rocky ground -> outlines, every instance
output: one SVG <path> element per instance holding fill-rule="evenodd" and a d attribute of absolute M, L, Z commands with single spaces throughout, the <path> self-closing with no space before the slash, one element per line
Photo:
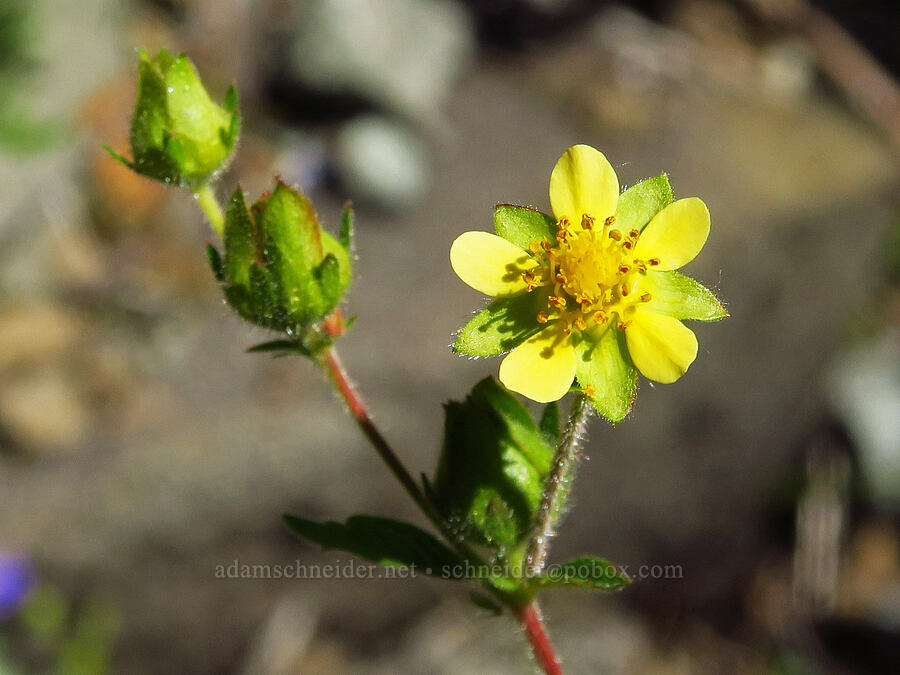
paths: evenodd
<path fill-rule="evenodd" d="M 97 149 L 100 142 L 122 143 L 133 94 L 133 43 L 187 48 L 216 88 L 236 76 L 247 121 L 238 161 L 222 182 L 222 194 L 239 180 L 253 195 L 266 188 L 274 172 L 308 190 L 325 222 L 334 226 L 347 195 L 357 200 L 358 275 L 347 310 L 359 319 L 341 345 L 343 357 L 382 427 L 415 471 L 431 471 L 439 449 L 443 401 L 463 396 L 476 379 L 497 371 L 497 360 L 466 361 L 449 354 L 450 335 L 483 300 L 456 279 L 446 260 L 450 242 L 462 230 L 488 228 L 496 201 L 547 208 L 547 174 L 561 151 L 579 141 L 604 149 L 625 184 L 666 170 L 679 196 L 702 195 L 714 217 L 709 244 L 689 271 L 724 297 L 732 318 L 696 328 L 702 349 L 688 376 L 675 387 L 643 385 L 633 415 L 616 429 L 594 420 L 573 511 L 553 551 L 559 560 L 590 551 L 627 565 L 680 565 L 683 578 L 648 580 L 613 598 L 561 592 L 547 597 L 546 613 L 569 672 L 758 672 L 774 662 L 834 662 L 828 644 L 806 639 L 810 610 L 797 606 L 799 569 L 790 523 L 816 483 L 817 447 L 838 467 L 850 456 L 853 491 L 832 486 L 837 512 L 845 516 L 837 576 L 825 582 L 826 606 L 812 616 L 858 620 L 887 632 L 900 626 L 897 461 L 897 292 L 889 273 L 897 216 L 897 160 L 884 138 L 816 79 L 812 57 L 787 36 L 758 40 L 728 4 L 683 1 L 664 26 L 614 6 L 524 51 L 506 52 L 483 46 L 462 6 L 395 1 L 430 49 L 385 40 L 380 57 L 392 67 L 374 74 L 353 60 L 306 59 L 334 19 L 319 3 L 185 2 L 180 23 L 151 6 L 94 1 L 36 4 L 47 39 L 29 103 L 65 128 L 63 139 L 35 154 L 0 153 L 0 548 L 25 555 L 75 605 L 103 596 L 120 617 L 112 655 L 115 673 L 526 672 L 530 666 L 511 623 L 477 614 L 464 589 L 431 580 L 217 580 L 219 565 L 329 563 L 337 559 L 290 538 L 279 523 L 283 511 L 334 520 L 359 512 L 418 519 L 310 363 L 243 353 L 266 336 L 227 313 L 202 255 L 209 233 L 188 196 L 132 177 Z M 7 622 L 11 655 L 27 662 L 49 658 L 14 622 Z"/>

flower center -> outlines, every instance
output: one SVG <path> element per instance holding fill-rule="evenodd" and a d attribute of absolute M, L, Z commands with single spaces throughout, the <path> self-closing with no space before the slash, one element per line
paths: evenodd
<path fill-rule="evenodd" d="M 605 325 L 615 315 L 619 329 L 626 327 L 625 310 L 638 303 L 651 301 L 650 293 L 635 294 L 639 275 L 645 274 L 648 268 L 659 264 L 657 257 L 646 261 L 635 258 L 632 253 L 641 234 L 635 229 L 625 234 L 613 227 L 616 217 L 610 216 L 600 226 L 590 214 L 583 214 L 580 226 L 573 226 L 567 218 L 559 219 L 555 247 L 547 240 L 531 242 L 529 251 L 541 260 L 542 267 L 523 274 L 529 291 L 541 286 L 552 286 L 552 292 L 548 298 L 547 310 L 538 312 L 537 319 L 540 324 L 558 320 L 564 333 L 569 334 L 573 328 L 582 331 Z"/>

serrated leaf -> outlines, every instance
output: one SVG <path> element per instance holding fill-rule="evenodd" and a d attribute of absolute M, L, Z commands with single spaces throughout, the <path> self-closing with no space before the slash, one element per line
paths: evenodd
<path fill-rule="evenodd" d="M 301 536 L 319 545 L 325 550 L 341 550 L 349 552 L 381 565 L 396 567 L 409 567 L 415 571 L 443 578 L 460 578 L 451 572 L 455 567 L 465 566 L 463 559 L 429 533 L 408 523 L 394 520 L 363 515 L 351 516 L 344 524 L 332 521 L 321 523 L 286 514 L 283 519 L 291 529 Z"/>
<path fill-rule="evenodd" d="M 575 345 L 576 353 L 576 378 L 581 388 L 587 392 L 589 401 L 596 410 L 613 424 L 621 422 L 631 409 L 637 392 L 637 371 L 632 363 L 625 344 L 624 333 L 610 325 L 595 342 L 586 334 L 582 333 L 582 339 Z"/>
<path fill-rule="evenodd" d="M 671 271 L 658 272 L 650 270 L 640 281 L 640 292 L 650 292 L 651 300 L 647 305 L 647 309 L 679 319 L 690 319 L 708 321 L 723 319 L 730 315 L 714 294 L 701 284 L 693 279 L 677 272 Z"/>
<path fill-rule="evenodd" d="M 552 447 L 556 447 L 559 441 L 561 431 L 560 414 L 558 402 L 555 401 L 545 405 L 539 425 L 541 431 L 548 446 Z"/>
<path fill-rule="evenodd" d="M 495 207 L 494 216 L 494 226 L 496 234 L 527 251 L 531 242 L 546 239 L 554 243 L 557 229 L 556 221 L 553 217 L 531 208 L 507 204 L 500 204 Z"/>
<path fill-rule="evenodd" d="M 537 313 L 546 307 L 549 289 L 541 288 L 531 292 L 512 297 L 496 299 L 467 323 L 458 333 L 452 349 L 456 352 L 471 356 L 490 356 L 509 351 L 540 331 L 542 327 L 536 320 Z"/>
<path fill-rule="evenodd" d="M 646 179 L 630 187 L 620 195 L 616 212 L 616 228 L 626 233 L 632 229 L 642 231 L 653 217 L 675 199 L 666 173 L 654 177 Z"/>
<path fill-rule="evenodd" d="M 492 547 L 499 556 L 518 543 L 529 531 L 541 499 L 543 480 L 549 472 L 554 450 L 546 444 L 541 432 L 522 404 L 492 378 L 487 378 L 477 384 L 465 401 L 448 403 L 445 407 L 445 437 L 440 461 L 432 488 L 434 501 L 439 510 L 477 542 Z"/>
<path fill-rule="evenodd" d="M 546 573 L 531 578 L 533 584 L 543 587 L 562 587 L 566 586 L 608 591 L 620 590 L 633 582 L 627 574 L 608 561 L 592 556 L 583 556 L 563 564 L 549 567 Z"/>

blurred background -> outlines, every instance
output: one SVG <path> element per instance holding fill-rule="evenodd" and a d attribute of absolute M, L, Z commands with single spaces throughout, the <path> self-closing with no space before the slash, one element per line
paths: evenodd
<path fill-rule="evenodd" d="M 697 326 L 701 355 L 677 387 L 643 385 L 632 415 L 616 429 L 594 420 L 572 512 L 554 546 L 555 561 L 590 552 L 647 573 L 628 590 L 612 596 L 560 591 L 546 594 L 544 610 L 567 673 L 900 673 L 900 182 L 900 8 L 894 0 L 698 0 L 614 2 L 575 0 L 1 0 L 0 31 L 0 673 L 517 673 L 533 669 L 515 625 L 472 607 L 464 586 L 428 579 L 264 580 L 217 578 L 217 566 L 348 562 L 289 537 L 279 519 L 284 511 L 327 520 L 364 512 L 421 521 L 309 362 L 243 353 L 266 335 L 228 314 L 202 250 L 212 235 L 188 194 L 135 177 L 100 150 L 104 141 L 124 152 L 136 80 L 136 46 L 188 51 L 218 101 L 233 78 L 240 88 L 245 125 L 238 157 L 218 188 L 223 196 L 239 180 L 254 198 L 279 174 L 311 195 L 324 222 L 335 228 L 345 198 L 357 204 L 358 274 L 347 311 L 359 320 L 340 345 L 346 362 L 379 422 L 414 472 L 432 472 L 439 450 L 443 401 L 460 397 L 499 360 L 468 361 L 450 354 L 451 335 L 484 300 L 457 280 L 447 264 L 448 245 L 464 229 L 490 229 L 493 204 L 509 201 L 548 210 L 547 180 L 555 159 L 581 141 L 603 149 L 625 185 L 667 170 L 678 196 L 702 195 L 714 217 L 709 244 L 687 271 L 718 292 L 733 316 L 723 323 Z"/>

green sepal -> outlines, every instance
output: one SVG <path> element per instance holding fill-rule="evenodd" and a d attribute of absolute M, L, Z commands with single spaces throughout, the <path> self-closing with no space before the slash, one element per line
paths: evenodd
<path fill-rule="evenodd" d="M 531 292 L 511 297 L 496 299 L 469 321 L 458 333 L 453 346 L 454 352 L 471 356 L 491 356 L 509 351 L 540 331 L 543 326 L 536 321 L 537 313 L 546 307 L 550 289 L 546 287 Z"/>
<path fill-rule="evenodd" d="M 351 255 L 338 239 L 333 236 L 327 231 L 323 229 L 320 233 L 323 251 L 324 256 L 332 255 L 338 263 L 340 291 L 342 296 L 349 286 L 352 279 L 352 266 Z"/>
<path fill-rule="evenodd" d="M 247 349 L 247 353 L 274 353 L 278 356 L 284 355 L 297 354 L 307 356 L 311 356 L 312 352 L 298 340 L 278 339 L 257 344 Z"/>
<path fill-rule="evenodd" d="M 278 303 L 278 289 L 268 269 L 259 264 L 253 263 L 249 269 L 249 291 L 250 305 L 248 318 L 259 325 L 271 328 L 280 329 L 287 325 L 287 320 Z"/>
<path fill-rule="evenodd" d="M 576 378 L 581 389 L 585 391 L 591 404 L 599 413 L 613 424 L 617 424 L 625 418 L 632 408 L 637 392 L 637 372 L 628 353 L 623 332 L 610 325 L 597 340 L 593 340 L 589 333 L 581 333 L 575 344 L 576 358 Z"/>
<path fill-rule="evenodd" d="M 470 591 L 469 597 L 473 604 L 479 608 L 485 610 L 494 616 L 499 616 L 503 614 L 503 608 L 492 598 L 486 594 L 475 591 Z"/>
<path fill-rule="evenodd" d="M 207 258 L 211 269 L 216 279 L 219 284 L 224 284 L 226 280 L 224 269 L 224 264 L 221 255 L 216 247 L 211 244 L 207 244 L 206 247 Z"/>
<path fill-rule="evenodd" d="M 432 487 L 433 499 L 439 511 L 474 541 L 491 547 L 498 556 L 503 556 L 529 532 L 540 503 L 544 478 L 549 474 L 553 451 L 525 407 L 510 393 L 491 377 L 478 382 L 464 402 L 448 402 L 445 407 L 445 437 L 441 456 Z"/>
<path fill-rule="evenodd" d="M 539 424 L 540 430 L 547 444 L 551 447 L 556 447 L 559 441 L 561 430 L 560 414 L 558 402 L 555 401 L 545 405 Z"/>
<path fill-rule="evenodd" d="M 553 566 L 545 573 L 531 578 L 531 584 L 543 587 L 575 587 L 606 591 L 615 591 L 629 586 L 632 582 L 631 578 L 624 572 L 608 561 L 592 556 L 582 556 L 561 565 Z"/>
<path fill-rule="evenodd" d="M 619 197 L 616 213 L 615 228 L 625 232 L 635 229 L 641 232 L 656 214 L 673 201 L 674 195 L 666 173 L 638 182 L 623 192 Z"/>
<path fill-rule="evenodd" d="M 115 160 L 126 167 L 132 170 L 135 170 L 133 163 L 129 160 L 117 152 L 110 146 L 106 144 L 102 144 L 102 148 Z"/>
<path fill-rule="evenodd" d="M 355 229 L 355 213 L 351 202 L 347 201 L 342 216 L 339 237 L 339 242 L 349 255 L 352 255 L 353 241 Z"/>
<path fill-rule="evenodd" d="M 689 319 L 705 321 L 713 321 L 728 317 L 729 313 L 713 293 L 700 283 L 689 277 L 674 271 L 651 271 L 640 281 L 640 290 L 651 293 L 651 302 L 647 305 L 647 309 L 679 319 Z"/>
<path fill-rule="evenodd" d="M 551 242 L 555 242 L 557 227 L 556 220 L 551 216 L 531 208 L 507 204 L 500 204 L 495 207 L 494 216 L 494 226 L 496 234 L 527 251 L 531 242 L 546 239 Z"/>
<path fill-rule="evenodd" d="M 384 518 L 363 515 L 351 516 L 344 524 L 332 521 L 321 523 L 286 514 L 283 519 L 294 532 L 328 550 L 339 550 L 346 551 L 378 564 L 390 567 L 411 568 L 417 572 L 448 579 L 457 578 L 450 571 L 453 567 L 464 566 L 464 560 L 429 533 L 408 523 Z"/>

